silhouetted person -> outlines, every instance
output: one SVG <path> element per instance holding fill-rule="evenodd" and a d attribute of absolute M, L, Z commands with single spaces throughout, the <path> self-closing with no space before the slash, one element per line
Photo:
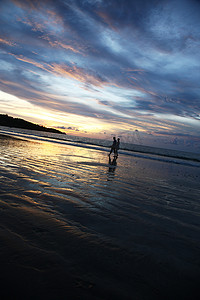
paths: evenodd
<path fill-rule="evenodd" d="M 113 151 L 115 155 L 116 151 L 116 146 L 117 142 L 115 137 L 113 137 L 113 145 L 112 143 L 111 149 L 109 155 L 110 156 Z"/>
<path fill-rule="evenodd" d="M 120 145 L 120 138 L 118 138 L 116 144 L 116 154 L 118 157 L 118 152 Z"/>

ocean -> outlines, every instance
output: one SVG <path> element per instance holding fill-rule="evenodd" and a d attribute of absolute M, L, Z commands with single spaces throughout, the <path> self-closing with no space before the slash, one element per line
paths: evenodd
<path fill-rule="evenodd" d="M 122 143 L 117 160 L 108 157 L 111 141 L 105 141 L 2 127 L 0 127 L 0 254 L 1 272 L 0 276 L 2 299 L 124 299 L 194 299 L 200 292 L 200 159 L 198 154 Z"/>

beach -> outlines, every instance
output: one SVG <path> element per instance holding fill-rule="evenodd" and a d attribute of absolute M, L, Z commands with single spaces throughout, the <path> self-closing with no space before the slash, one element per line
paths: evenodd
<path fill-rule="evenodd" d="M 36 140 L 19 138 L 4 134 L 0 134 L 0 253 L 1 273 L 0 278 L 2 299 L 121 299 L 197 299 L 200 289 L 200 170 L 199 165 L 180 160 L 173 161 L 157 159 L 153 156 L 145 157 L 128 155 L 124 152 L 120 153 L 116 164 L 113 164 L 113 157 L 109 163 L 108 152 L 104 150 L 75 145 L 60 144 L 46 139 Z"/>

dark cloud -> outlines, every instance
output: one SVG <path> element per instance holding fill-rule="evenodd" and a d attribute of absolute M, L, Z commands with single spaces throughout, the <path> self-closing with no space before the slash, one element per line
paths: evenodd
<path fill-rule="evenodd" d="M 61 127 L 61 128 L 70 130 L 75 131 L 79 131 L 79 129 L 78 128 L 69 126 L 70 127 L 64 127 L 66 128 Z"/>
<path fill-rule="evenodd" d="M 56 126 L 55 128 L 59 129 L 63 129 L 64 130 L 68 128 L 64 126 Z"/>

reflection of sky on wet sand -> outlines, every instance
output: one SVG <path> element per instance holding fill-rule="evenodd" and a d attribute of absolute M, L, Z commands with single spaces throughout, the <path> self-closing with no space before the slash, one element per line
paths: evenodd
<path fill-rule="evenodd" d="M 136 276 L 141 279 L 137 282 L 137 287 L 142 295 L 149 295 L 155 296 L 154 291 L 162 282 L 169 282 L 167 294 L 175 287 L 170 286 L 170 280 L 177 283 L 176 288 L 179 294 L 179 286 L 186 282 L 190 288 L 196 288 L 196 275 L 200 274 L 199 270 L 193 263 L 199 258 L 199 215 L 200 209 L 198 201 L 199 189 L 199 168 L 189 167 L 123 155 L 119 155 L 116 166 L 111 169 L 107 152 L 71 146 L 65 146 L 47 142 L 33 142 L 4 137 L 0 136 L 1 143 L 0 190 L 0 203 L 1 223 L 4 229 L 3 238 L 6 242 L 6 233 L 11 241 L 4 248 L 10 251 L 13 264 L 17 254 L 17 263 L 31 269 L 37 269 L 45 274 L 54 270 L 63 274 L 69 270 L 74 278 L 81 277 L 83 282 L 89 282 L 88 286 L 93 286 L 93 292 L 98 293 L 103 285 L 110 289 L 122 299 L 126 299 L 124 293 L 133 294 L 133 282 Z M 180 269 L 180 265 L 184 265 L 186 260 L 190 266 L 182 270 L 181 277 L 174 276 Z M 148 270 L 154 270 L 155 278 L 149 276 Z M 143 282 L 147 282 L 146 288 L 143 292 Z M 194 277 L 193 268 L 197 271 Z M 25 258 L 20 255 L 24 252 Z M 162 297 L 162 288 L 159 293 Z M 105 273 L 108 279 L 104 279 Z"/>
<path fill-rule="evenodd" d="M 112 157 L 110 163 L 107 153 L 91 149 L 80 147 L 58 145 L 50 142 L 32 142 L 8 138 L 3 138 L 1 145 L 1 154 L 2 167 L 11 172 L 11 177 L 15 174 L 18 181 L 25 177 L 37 184 L 35 187 L 42 192 L 43 185 L 58 189 L 68 189 L 78 191 L 82 194 L 86 193 L 88 198 L 94 188 L 95 190 L 95 199 L 102 194 L 112 199 L 112 193 L 108 192 L 114 189 L 120 194 L 120 189 L 129 190 L 137 183 L 137 193 L 140 189 L 144 191 L 151 183 L 164 182 L 166 186 L 169 181 L 180 176 L 182 169 L 181 165 L 178 167 L 172 164 L 152 161 L 147 159 L 145 160 L 122 155 L 118 159 L 114 165 Z M 108 183 L 109 176 L 115 181 Z"/>
<path fill-rule="evenodd" d="M 100 203 L 102 198 L 106 198 L 105 206 L 111 202 L 116 201 L 116 196 L 120 197 L 123 190 L 126 193 L 143 193 L 147 192 L 151 185 L 158 185 L 157 189 L 170 188 L 170 184 L 176 179 L 187 179 L 191 177 L 190 185 L 195 185 L 195 181 L 193 182 L 195 175 L 188 175 L 183 166 L 176 167 L 176 165 L 153 161 L 146 159 L 129 157 L 121 154 L 113 165 L 113 157 L 110 162 L 106 152 L 80 147 L 58 145 L 50 142 L 32 142 L 9 138 L 3 138 L 1 145 L 1 158 L 2 166 L 6 173 L 9 172 L 8 178 L 15 177 L 16 183 L 16 189 L 19 186 L 25 190 L 31 188 L 41 192 L 50 193 L 54 190 L 54 193 L 64 195 L 64 190 L 70 191 L 70 196 L 79 194 L 83 196 L 91 206 L 95 203 Z M 178 190 L 178 186 L 172 188 Z"/>

